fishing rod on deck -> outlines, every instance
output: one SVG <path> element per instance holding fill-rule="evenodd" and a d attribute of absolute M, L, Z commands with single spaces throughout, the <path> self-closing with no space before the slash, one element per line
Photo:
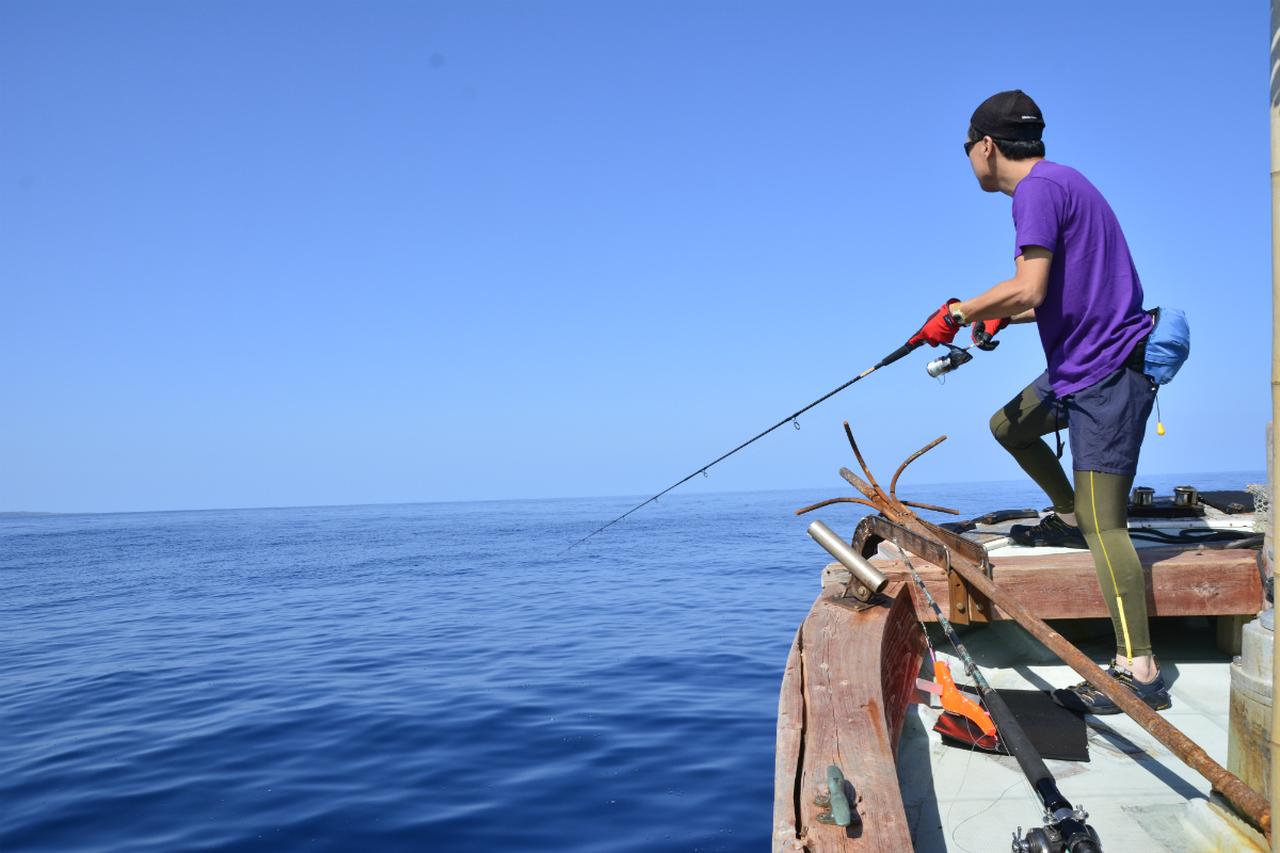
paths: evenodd
<path fill-rule="evenodd" d="M 1088 814 L 1081 806 L 1072 804 L 1059 790 L 1053 775 L 1018 721 L 1000 695 L 987 682 L 904 550 L 895 543 L 896 548 L 946 636 L 960 657 L 995 725 L 1000 745 L 1013 756 L 1044 808 L 1043 828 L 1033 827 L 1023 836 L 1021 825 L 1013 835 L 1012 853 L 1101 853 L 1102 847 L 1098 834 L 1087 822 Z"/>
<path fill-rule="evenodd" d="M 706 476 L 707 471 L 712 467 L 786 424 L 791 423 L 799 429 L 798 417 L 859 381 L 880 369 L 899 360 L 921 346 L 922 342 L 912 343 L 908 342 L 853 378 L 766 429 L 637 505 L 568 546 L 560 553 L 565 553 L 624 519 L 700 474 Z M 973 358 L 969 351 L 973 347 L 960 347 L 947 343 L 950 352 L 929 362 L 925 369 L 931 377 L 940 378 Z"/>

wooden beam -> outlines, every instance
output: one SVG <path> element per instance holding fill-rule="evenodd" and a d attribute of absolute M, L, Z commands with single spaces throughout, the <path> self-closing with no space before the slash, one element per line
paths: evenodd
<path fill-rule="evenodd" d="M 1219 615 L 1255 614 L 1262 608 L 1263 592 L 1254 549 L 1194 549 L 1163 547 L 1137 549 L 1146 574 L 1148 615 L 1154 616 Z M 1082 550 L 1076 553 L 992 558 L 993 577 L 1001 589 L 1041 619 L 1106 618 L 1109 614 L 1098 583 L 1091 553 Z M 948 579 L 941 568 L 918 559 L 915 565 L 932 593 L 940 602 L 948 599 Z M 896 560 L 877 561 L 876 565 L 892 580 L 910 580 L 905 565 Z M 924 603 L 918 589 L 910 585 L 917 612 L 921 620 L 934 621 L 934 614 Z M 1011 618 L 995 607 L 994 619 Z"/>

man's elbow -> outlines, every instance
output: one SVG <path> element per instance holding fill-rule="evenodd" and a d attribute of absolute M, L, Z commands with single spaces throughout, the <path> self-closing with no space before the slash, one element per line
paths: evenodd
<path fill-rule="evenodd" d="M 1021 282 L 1019 300 L 1022 310 L 1034 310 L 1042 304 L 1046 296 L 1048 283 L 1032 281 Z"/>

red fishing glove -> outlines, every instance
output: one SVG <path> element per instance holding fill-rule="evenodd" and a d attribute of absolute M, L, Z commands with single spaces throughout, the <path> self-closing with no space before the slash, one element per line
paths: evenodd
<path fill-rule="evenodd" d="M 952 297 L 940 309 L 930 316 L 924 324 L 908 341 L 909 345 L 917 346 L 923 343 L 927 343 L 933 347 L 943 344 L 950 344 L 954 339 L 960 327 L 950 313 L 949 306 L 961 300 Z"/>
<path fill-rule="evenodd" d="M 1010 318 L 1002 318 L 997 320 L 989 320 L 977 321 L 971 324 L 971 334 L 973 342 L 978 348 L 987 351 L 993 351 L 1000 342 L 992 340 L 995 334 L 1010 324 Z"/>

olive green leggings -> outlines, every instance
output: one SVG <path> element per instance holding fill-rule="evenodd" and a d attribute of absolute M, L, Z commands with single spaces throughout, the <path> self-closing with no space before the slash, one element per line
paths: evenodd
<path fill-rule="evenodd" d="M 1117 653 L 1130 658 L 1152 654 L 1146 602 L 1145 576 L 1127 529 L 1127 505 L 1134 476 L 1088 471 L 1074 471 L 1074 489 L 1056 456 L 1042 437 L 1066 425 L 1056 417 L 1053 406 L 1043 403 L 1030 386 L 993 415 L 990 424 L 993 435 L 1046 494 L 1059 514 L 1075 512 L 1079 527 L 1092 554 L 1099 583 L 1115 629 Z"/>

